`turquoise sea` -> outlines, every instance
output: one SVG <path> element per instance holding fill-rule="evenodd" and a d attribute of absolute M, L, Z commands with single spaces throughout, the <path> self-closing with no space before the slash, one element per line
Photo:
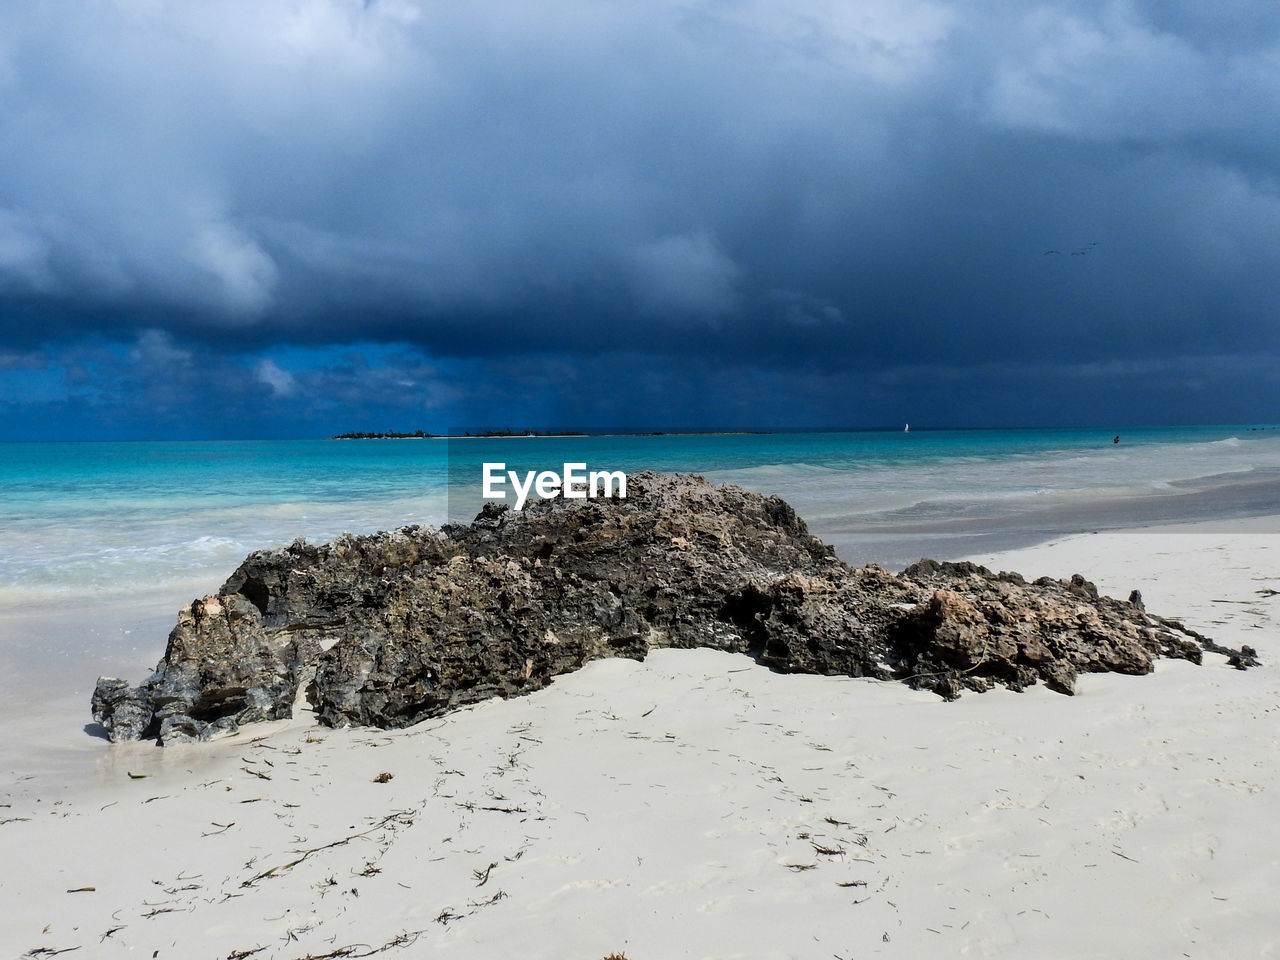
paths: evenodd
<path fill-rule="evenodd" d="M 583 461 L 592 469 L 685 471 L 788 498 L 817 534 L 835 543 L 846 560 L 900 566 L 923 554 L 957 555 L 1106 526 L 1280 512 L 1280 428 L 1249 426 L 1124 430 L 1119 443 L 1105 430 L 857 432 L 475 439 L 0 444 L 0 611 L 9 605 L 191 584 L 212 591 L 249 550 L 417 523 L 435 524 L 471 515 L 481 502 L 480 461 L 502 462 L 521 471 Z"/>
<path fill-rule="evenodd" d="M 0 771 L 28 771 L 36 755 L 55 778 L 97 762 L 87 700 L 99 674 L 141 680 L 158 661 L 179 606 L 216 589 L 250 550 L 418 523 L 436 524 L 472 514 L 481 502 L 481 462 L 503 462 L 520 472 L 586 462 L 590 469 L 687 471 L 785 497 L 847 561 L 898 567 L 927 554 L 944 559 L 985 553 L 1090 529 L 1280 513 L 1280 430 L 1269 425 L 1123 430 L 1118 444 L 1110 431 L 942 431 L 633 436 L 522 439 L 0 444 L 0 729 Z"/>

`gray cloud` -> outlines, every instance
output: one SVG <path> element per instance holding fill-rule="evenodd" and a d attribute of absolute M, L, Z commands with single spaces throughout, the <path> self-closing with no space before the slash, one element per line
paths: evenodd
<path fill-rule="evenodd" d="M 944 363 L 979 375 L 980 364 L 1152 362 L 1249 350 L 1280 354 L 1272 306 L 1280 295 L 1280 200 L 1272 132 L 1280 122 L 1280 15 L 1263 3 L 1051 2 L 1029 6 L 998 0 L 869 0 L 853 5 L 696 0 L 587 6 L 562 0 L 442 5 L 415 0 L 177 3 L 170 0 L 102 0 L 71 16 L 45 5 L 9 5 L 0 17 L 0 349 L 19 350 L 95 337 L 145 350 L 245 356 L 237 389 L 297 401 L 308 381 L 263 353 L 278 344 L 412 343 L 432 357 L 551 357 L 580 371 L 604 353 L 680 359 L 715 355 L 791 377 Z"/>

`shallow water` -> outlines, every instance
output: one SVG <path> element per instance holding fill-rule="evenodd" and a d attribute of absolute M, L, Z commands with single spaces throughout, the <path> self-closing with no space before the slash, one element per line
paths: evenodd
<path fill-rule="evenodd" d="M 585 461 L 593 469 L 687 471 L 787 498 L 816 533 L 840 542 L 847 559 L 899 565 L 918 552 L 968 552 L 949 541 L 996 530 L 1006 546 L 1104 523 L 1148 522 L 1152 503 L 1166 504 L 1153 520 L 1237 514 L 1256 509 L 1260 486 L 1280 479 L 1280 430 L 1236 426 L 1127 431 L 1118 445 L 1106 431 L 955 431 L 467 440 L 0 444 L 0 611 L 22 604 L 203 582 L 211 590 L 253 549 L 287 544 L 297 537 L 324 541 L 344 531 L 359 532 L 470 517 L 481 501 L 480 462 L 497 461 L 525 470 Z M 1249 504 L 1232 504 L 1231 489 L 1253 487 Z"/>
<path fill-rule="evenodd" d="M 159 657 L 178 606 L 217 588 L 250 550 L 286 545 L 298 537 L 322 542 L 344 531 L 365 532 L 470 515 L 480 502 L 480 462 L 498 460 L 525 471 L 584 461 L 593 469 L 689 471 L 785 498 L 847 561 L 899 567 L 926 554 L 946 558 L 1015 547 L 1070 533 L 1139 524 L 1280 513 L 1280 429 L 1233 426 L 1125 431 L 1118 445 L 1108 431 L 994 431 L 802 433 L 465 440 L 0 444 L 0 665 L 4 715 L 12 716 L 37 704 L 84 704 L 97 674 L 121 673 L 138 680 Z"/>
<path fill-rule="evenodd" d="M 0 770 L 29 774 L 43 768 L 57 779 L 97 756 L 87 699 L 99 674 L 141 679 L 160 657 L 179 605 L 215 590 L 250 550 L 412 524 L 440 524 L 480 506 L 480 462 L 502 461 L 523 471 L 581 461 L 604 470 L 671 470 L 693 472 L 785 498 L 847 561 L 897 567 L 923 556 L 951 558 L 1030 544 L 1073 532 L 1122 526 L 1280 513 L 1280 429 L 1206 428 L 1127 431 L 1116 445 L 1107 431 L 949 431 L 937 433 L 757 434 L 470 440 L 380 440 L 218 443 L 0 444 L 0 756 Z"/>
<path fill-rule="evenodd" d="M 346 531 L 359 532 L 470 516 L 481 501 L 480 461 L 501 461 L 524 470 L 580 462 L 610 470 L 673 470 L 695 472 L 788 499 L 816 533 L 834 539 L 851 562 L 878 561 L 894 567 L 919 552 L 955 553 L 950 540 L 996 530 L 1006 546 L 1091 526 L 1095 512 L 1108 526 L 1145 520 L 1150 503 L 1170 504 L 1155 520 L 1172 520 L 1184 509 L 1198 518 L 1239 513 L 1229 489 L 1280 480 L 1280 430 L 1235 427 L 1127 431 L 1119 445 L 1104 431 L 938 431 L 918 433 L 759 434 L 472 440 L 303 440 L 299 442 L 0 444 L 0 606 L 202 582 L 214 590 L 249 550 L 288 544 L 297 536 L 322 541 Z M 1199 503 L 1177 498 L 1199 493 Z"/>

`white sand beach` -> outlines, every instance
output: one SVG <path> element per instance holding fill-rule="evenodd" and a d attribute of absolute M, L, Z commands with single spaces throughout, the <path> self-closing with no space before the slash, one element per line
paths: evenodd
<path fill-rule="evenodd" d="M 79 773 L 11 742 L 0 803 L 0 956 L 296 958 L 385 956 L 480 958 L 817 958 L 962 956 L 1024 958 L 1228 958 L 1280 956 L 1280 767 L 1280 595 L 1280 538 L 1273 523 L 1249 520 L 1084 535 L 978 561 L 1031 576 L 1082 573 L 1117 598 L 1140 588 L 1151 611 L 1175 618 L 1225 644 L 1255 646 L 1264 666 L 1242 673 L 1209 654 L 1203 666 L 1164 660 L 1150 677 L 1084 676 L 1076 696 L 999 690 L 949 703 L 889 682 L 774 674 L 742 657 L 706 651 L 657 651 L 645 662 L 599 661 L 529 697 L 486 703 L 403 731 L 329 730 L 298 720 L 249 728 L 229 740 L 194 746 L 110 745 L 82 734 L 89 703 L 44 712 L 40 722 L 71 724 Z"/>

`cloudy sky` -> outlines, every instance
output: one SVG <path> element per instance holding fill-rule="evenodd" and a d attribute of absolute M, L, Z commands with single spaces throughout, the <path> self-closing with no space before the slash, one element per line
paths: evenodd
<path fill-rule="evenodd" d="M 629 426 L 1125 425 L 1280 421 L 1280 7 L 1263 0 L 970 0 L 542 0 L 219 0 L 90 0 L 72 5 L 20 0 L 0 7 L 0 439 L 311 436 L 353 429 L 446 429 L 459 424 Z"/>

